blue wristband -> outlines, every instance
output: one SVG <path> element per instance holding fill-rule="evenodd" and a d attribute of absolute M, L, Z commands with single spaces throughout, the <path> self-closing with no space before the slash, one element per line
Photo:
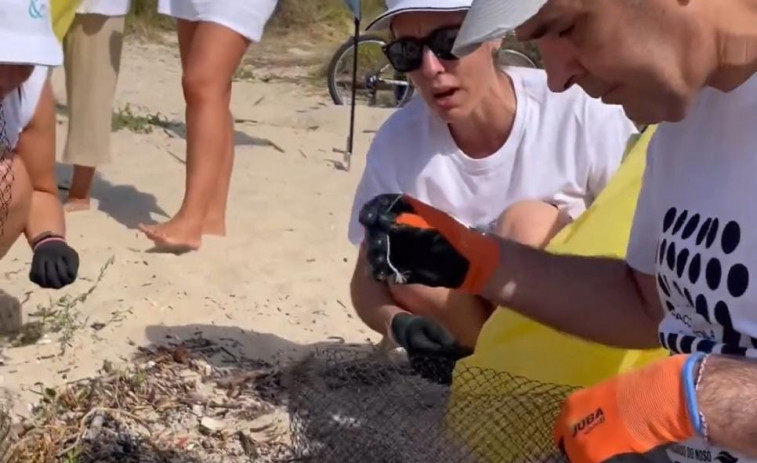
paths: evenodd
<path fill-rule="evenodd" d="M 696 391 L 698 374 L 698 368 L 707 355 L 701 351 L 690 355 L 683 365 L 682 374 L 682 380 L 685 397 L 686 406 L 689 418 L 695 432 L 701 437 L 707 439 L 706 435 L 704 421 L 698 407 Z"/>

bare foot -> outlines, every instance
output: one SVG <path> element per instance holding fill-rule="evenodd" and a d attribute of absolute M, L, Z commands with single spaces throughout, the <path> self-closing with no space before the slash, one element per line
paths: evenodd
<path fill-rule="evenodd" d="M 198 250 L 201 246 L 201 233 L 191 230 L 192 227 L 187 227 L 185 223 L 176 221 L 173 219 L 165 223 L 156 225 L 151 225 L 139 224 L 138 229 L 143 232 L 148 239 L 152 240 L 156 244 L 152 251 L 159 252 L 165 252 L 179 254 Z"/>
<path fill-rule="evenodd" d="M 91 209 L 91 203 L 90 198 L 75 198 L 69 197 L 65 202 L 63 206 L 65 212 L 70 212 L 85 211 Z"/>

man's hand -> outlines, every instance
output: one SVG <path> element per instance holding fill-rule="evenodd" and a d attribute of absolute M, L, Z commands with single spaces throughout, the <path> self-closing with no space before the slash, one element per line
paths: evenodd
<path fill-rule="evenodd" d="M 375 279 L 400 284 L 422 284 L 426 286 L 458 289 L 475 294 L 480 292 L 497 267 L 499 260 L 499 243 L 494 239 L 463 225 L 447 214 L 406 195 L 392 194 L 382 194 L 367 203 L 361 211 L 359 220 L 366 230 L 367 259 L 371 267 Z"/>
<path fill-rule="evenodd" d="M 649 457 L 663 451 L 668 444 L 684 442 L 699 435 L 701 424 L 696 404 L 695 382 L 701 355 L 674 355 L 639 369 L 607 380 L 595 386 L 577 391 L 568 397 L 557 420 L 554 432 L 555 443 L 566 455 L 571 463 L 603 463 L 619 457 L 636 455 Z"/>
<path fill-rule="evenodd" d="M 76 280 L 79 264 L 79 257 L 76 251 L 69 246 L 63 239 L 51 238 L 42 241 L 34 246 L 33 251 L 33 258 L 30 273 L 30 280 L 41 287 L 46 288 L 59 289 L 72 283 Z"/>

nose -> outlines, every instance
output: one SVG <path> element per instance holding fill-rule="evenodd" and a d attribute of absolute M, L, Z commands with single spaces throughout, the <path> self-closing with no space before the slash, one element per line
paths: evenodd
<path fill-rule="evenodd" d="M 574 51 L 570 45 L 565 40 L 549 38 L 545 38 L 537 42 L 548 79 L 548 86 L 552 92 L 560 93 L 568 90 L 585 71 L 583 67 L 578 60 Z"/>
<path fill-rule="evenodd" d="M 428 48 L 424 46 L 422 64 L 420 71 L 423 77 L 431 79 L 437 75 L 444 72 L 445 69 L 444 66 L 435 54 Z"/>

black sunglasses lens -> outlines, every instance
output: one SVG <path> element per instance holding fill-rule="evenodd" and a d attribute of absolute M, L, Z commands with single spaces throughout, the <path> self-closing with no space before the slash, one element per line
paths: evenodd
<path fill-rule="evenodd" d="M 385 48 L 385 53 L 392 66 L 399 72 L 405 73 L 413 71 L 421 66 L 423 58 L 423 45 L 413 40 L 402 39 L 391 43 Z"/>
<path fill-rule="evenodd" d="M 452 53 L 453 47 L 459 31 L 459 28 L 452 28 L 450 29 L 442 29 L 437 31 L 430 37 L 428 46 L 437 57 L 444 60 L 456 60 L 459 58 Z"/>

